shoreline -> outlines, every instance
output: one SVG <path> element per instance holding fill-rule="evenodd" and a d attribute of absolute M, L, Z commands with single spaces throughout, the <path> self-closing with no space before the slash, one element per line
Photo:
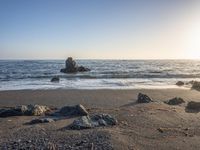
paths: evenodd
<path fill-rule="evenodd" d="M 65 105 L 83 104 L 89 107 L 103 107 L 108 108 L 119 107 L 126 104 L 131 102 L 136 101 L 138 93 L 143 93 L 149 95 L 153 99 L 157 101 L 164 101 L 176 97 L 181 97 L 187 101 L 200 101 L 200 92 L 195 90 L 187 89 L 180 89 L 175 89 L 107 89 L 89 90 L 77 89 L 75 90 L 71 89 L 67 90 L 63 89 L 49 90 L 16 90 L 4 91 L 0 91 L 0 106 L 5 106 L 9 105 L 10 106 L 26 104 L 37 104 L 50 105 L 59 107 Z"/>

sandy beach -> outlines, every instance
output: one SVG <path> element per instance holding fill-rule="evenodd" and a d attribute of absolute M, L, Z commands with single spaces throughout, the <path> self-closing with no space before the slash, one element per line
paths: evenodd
<path fill-rule="evenodd" d="M 105 113 L 113 115 L 118 121 L 118 125 L 111 127 L 101 127 L 92 129 L 80 130 L 61 130 L 72 122 L 77 117 L 57 121 L 52 123 L 39 124 L 33 125 L 26 125 L 26 123 L 32 119 L 38 117 L 32 116 L 18 116 L 14 117 L 0 118 L 0 141 L 1 149 L 19 149 L 23 147 L 31 149 L 114 149 L 163 149 L 199 149 L 200 131 L 199 129 L 200 125 L 199 121 L 200 117 L 200 113 L 188 113 L 185 108 L 185 107 L 189 101 L 196 101 L 200 102 L 200 92 L 194 90 L 180 89 L 140 89 L 136 90 L 32 90 L 10 91 L 0 91 L 0 104 L 1 108 L 11 106 L 34 104 L 54 106 L 59 108 L 68 105 L 83 104 L 90 114 L 101 113 Z M 146 94 L 152 98 L 155 102 L 139 104 L 137 102 L 137 96 L 139 92 Z M 184 99 L 186 103 L 174 106 L 168 105 L 162 102 L 175 97 L 180 97 Z"/>

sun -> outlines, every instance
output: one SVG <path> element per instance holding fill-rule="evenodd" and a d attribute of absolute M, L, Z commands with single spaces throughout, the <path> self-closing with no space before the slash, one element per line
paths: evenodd
<path fill-rule="evenodd" d="M 187 33 L 186 40 L 184 45 L 186 45 L 186 57 L 192 59 L 200 59 L 200 25 L 199 27 L 200 23 L 198 24 L 193 25 L 195 26 L 190 27 L 190 28 Z"/>

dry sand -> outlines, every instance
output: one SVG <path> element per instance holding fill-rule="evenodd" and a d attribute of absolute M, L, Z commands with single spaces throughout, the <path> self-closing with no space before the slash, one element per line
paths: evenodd
<path fill-rule="evenodd" d="M 11 91 L 0 91 L 0 107 L 21 105 L 24 104 L 36 104 L 60 107 L 67 105 L 81 104 L 85 106 L 91 114 L 100 113 L 107 113 L 116 117 L 119 122 L 117 126 L 92 129 L 77 131 L 67 130 L 63 130 L 63 128 L 70 124 L 75 118 L 67 119 L 51 123 L 32 125 L 25 125 L 27 122 L 36 117 L 28 116 L 24 116 L 4 118 L 0 118 L 0 148 L 5 150 L 7 146 L 11 149 L 19 149 L 24 146 L 28 146 L 24 149 L 40 149 L 44 148 L 55 149 L 120 149 L 142 149 L 160 149 L 200 149 L 200 113 L 189 113 L 184 110 L 188 101 L 200 101 L 200 92 L 194 90 L 178 89 L 164 89 L 150 90 L 144 89 L 146 90 L 33 90 Z M 136 104 L 137 96 L 139 92 L 149 95 L 156 102 L 145 104 Z M 174 97 L 181 97 L 187 102 L 184 104 L 173 107 L 162 102 Z"/>

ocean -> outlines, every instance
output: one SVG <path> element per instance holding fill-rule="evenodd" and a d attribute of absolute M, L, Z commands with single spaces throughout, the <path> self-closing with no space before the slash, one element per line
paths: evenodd
<path fill-rule="evenodd" d="M 117 89 L 160 88 L 178 88 L 175 84 L 178 80 L 187 82 L 193 80 L 200 80 L 200 61 L 196 60 L 77 60 L 78 64 L 89 68 L 92 70 L 88 72 L 73 74 L 65 74 L 60 72 L 60 69 L 65 67 L 65 60 L 0 60 L 0 91 L 6 90 L 37 89 Z M 54 83 L 50 82 L 51 78 L 55 76 L 60 76 L 60 83 Z M 187 88 L 186 86 L 181 88 Z"/>

